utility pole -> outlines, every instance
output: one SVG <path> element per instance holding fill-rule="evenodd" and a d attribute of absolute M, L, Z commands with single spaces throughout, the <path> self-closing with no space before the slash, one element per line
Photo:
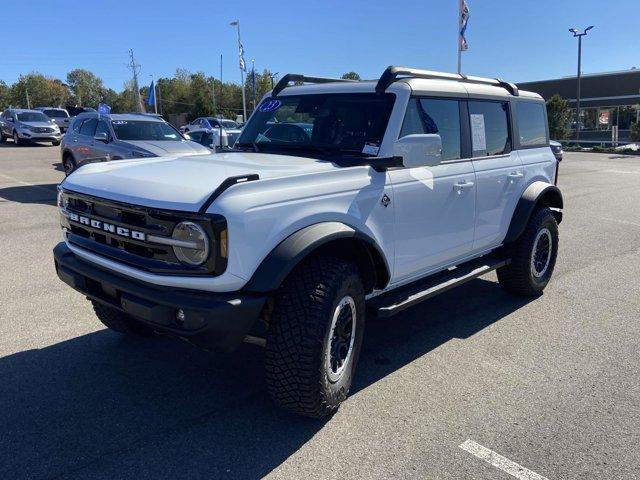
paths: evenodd
<path fill-rule="evenodd" d="M 142 103 L 138 81 L 138 76 L 140 69 L 140 65 L 136 63 L 134 57 L 134 53 L 132 49 L 129 50 L 130 62 L 128 67 L 132 72 L 133 75 L 134 91 L 136 102 L 136 108 L 138 112 L 143 112 Z"/>
<path fill-rule="evenodd" d="M 569 29 L 573 36 L 578 38 L 578 56 L 577 79 L 576 107 L 576 130 L 575 134 L 576 138 L 576 146 L 580 147 L 579 146 L 580 130 L 580 106 L 581 84 L 581 47 L 582 37 L 587 35 L 587 32 L 595 26 L 589 26 L 580 34 L 576 28 Z"/>
<path fill-rule="evenodd" d="M 28 87 L 25 87 L 26 98 L 27 104 L 27 108 L 30 109 L 31 109 L 29 95 L 28 91 Z"/>

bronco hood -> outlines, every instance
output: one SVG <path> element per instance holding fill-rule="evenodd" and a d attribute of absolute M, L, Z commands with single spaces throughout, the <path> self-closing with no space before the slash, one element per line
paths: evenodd
<path fill-rule="evenodd" d="M 195 212 L 205 203 L 210 196 L 227 178 L 245 175 L 257 174 L 260 180 L 271 178 L 325 171 L 335 168 L 331 163 L 303 157 L 256 153 L 235 152 L 181 157 L 164 157 L 85 164 L 68 177 L 60 186 L 71 191 L 127 203 L 155 208 Z"/>

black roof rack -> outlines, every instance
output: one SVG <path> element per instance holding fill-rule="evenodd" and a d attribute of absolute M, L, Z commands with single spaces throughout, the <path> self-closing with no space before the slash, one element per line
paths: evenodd
<path fill-rule="evenodd" d="M 276 96 L 283 90 L 288 86 L 289 82 L 301 82 L 321 84 L 323 83 L 346 82 L 354 82 L 358 80 L 344 79 L 331 78 L 319 77 L 311 77 L 300 74 L 286 74 L 281 78 L 275 86 L 272 91 L 272 96 Z"/>
<path fill-rule="evenodd" d="M 392 84 L 399 79 L 404 78 L 439 79 L 450 80 L 467 83 L 492 85 L 504 88 L 512 95 L 519 96 L 517 85 L 498 79 L 485 78 L 452 73 L 423 70 L 397 66 L 389 66 L 382 74 L 376 86 L 376 92 L 383 93 Z"/>

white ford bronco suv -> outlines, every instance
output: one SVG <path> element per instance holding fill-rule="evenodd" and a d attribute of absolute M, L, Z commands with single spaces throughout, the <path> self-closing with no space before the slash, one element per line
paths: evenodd
<path fill-rule="evenodd" d="M 138 334 L 168 333 L 204 347 L 229 351 L 245 341 L 264 345 L 267 388 L 277 404 L 300 414 L 318 418 L 333 413 L 349 393 L 363 339 L 366 315 L 388 317 L 454 286 L 496 269 L 500 284 L 508 291 L 521 296 L 539 295 L 551 278 L 558 250 L 558 224 L 562 218 L 563 199 L 556 185 L 558 164 L 550 148 L 544 99 L 505 81 L 389 66 L 378 81 L 349 81 L 287 74 L 261 102 L 242 131 L 233 151 L 215 155 L 130 160 L 83 165 L 60 184 L 58 197 L 64 241 L 53 249 L 58 277 L 91 300 L 98 318 L 108 327 L 119 332 Z"/>

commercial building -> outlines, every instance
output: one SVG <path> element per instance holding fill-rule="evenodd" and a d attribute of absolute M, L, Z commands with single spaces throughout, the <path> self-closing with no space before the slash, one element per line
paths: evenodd
<path fill-rule="evenodd" d="M 612 141 L 616 125 L 618 132 L 618 140 L 623 143 L 630 141 L 630 124 L 640 119 L 640 69 L 612 72 L 581 75 L 581 100 L 580 137 L 581 143 L 599 143 Z M 571 121 L 569 138 L 560 140 L 569 140 L 575 138 L 575 130 L 576 125 L 575 114 L 577 83 L 576 76 L 555 79 L 520 83 L 518 85 L 521 89 L 537 92 L 547 100 L 556 93 L 567 99 L 574 110 Z"/>

